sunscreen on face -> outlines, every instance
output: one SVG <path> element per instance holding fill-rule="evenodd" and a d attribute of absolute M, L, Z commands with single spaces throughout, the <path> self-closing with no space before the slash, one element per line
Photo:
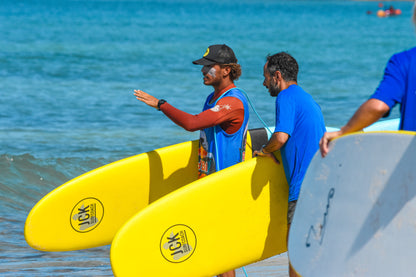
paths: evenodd
<path fill-rule="evenodd" d="M 216 76 L 216 69 L 212 66 L 204 66 L 202 70 L 202 71 L 205 75 L 209 75 L 213 77 L 214 79 Z"/>
<path fill-rule="evenodd" d="M 211 67 L 207 74 L 212 76 L 214 79 L 216 76 L 216 69 L 212 67 Z"/>

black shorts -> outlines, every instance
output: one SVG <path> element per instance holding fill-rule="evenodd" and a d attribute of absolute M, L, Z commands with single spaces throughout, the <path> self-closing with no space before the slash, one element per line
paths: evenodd
<path fill-rule="evenodd" d="M 291 224 L 295 210 L 296 206 L 297 200 L 293 201 L 292 201 L 288 203 L 288 208 L 287 219 L 287 223 L 290 224 Z"/>

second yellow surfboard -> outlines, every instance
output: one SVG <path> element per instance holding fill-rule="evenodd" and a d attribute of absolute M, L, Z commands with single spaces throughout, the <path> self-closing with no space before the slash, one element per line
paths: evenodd
<path fill-rule="evenodd" d="M 288 187 L 282 165 L 277 165 L 272 159 L 260 157 L 241 163 L 196 181 L 158 200 L 137 214 L 122 227 L 113 241 L 111 251 L 111 262 L 115 276 L 193 276 L 211 276 L 261 260 L 286 251 Z"/>

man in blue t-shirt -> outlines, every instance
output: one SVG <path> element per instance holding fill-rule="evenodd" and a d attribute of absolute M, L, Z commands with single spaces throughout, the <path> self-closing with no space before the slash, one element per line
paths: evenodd
<path fill-rule="evenodd" d="M 335 138 L 342 135 L 360 130 L 370 125 L 378 120 L 385 115 L 388 115 L 390 111 L 396 104 L 400 104 L 400 109 L 401 117 L 399 129 L 401 130 L 416 131 L 416 47 L 409 50 L 393 55 L 386 66 L 383 78 L 378 87 L 370 99 L 365 102 L 355 113 L 346 125 L 342 127 L 339 131 L 325 133 L 320 142 L 320 148 L 322 156 L 325 157 L 329 150 L 329 142 Z M 416 3 L 413 9 L 413 21 L 416 26 Z"/>
<path fill-rule="evenodd" d="M 282 156 L 282 161 L 289 187 L 288 212 L 288 225 L 290 226 L 302 182 L 308 167 L 314 155 L 319 148 L 319 140 L 326 131 L 323 116 L 319 106 L 297 83 L 298 65 L 295 59 L 289 53 L 281 52 L 267 57 L 267 61 L 264 67 L 264 81 L 263 85 L 268 89 L 271 96 L 276 98 L 276 124 L 274 133 L 267 144 L 258 152 L 254 152 L 254 155 L 263 156 L 269 156 L 276 159 L 272 153 L 280 149 Z M 297 276 L 294 270 L 289 265 L 289 276 Z"/>

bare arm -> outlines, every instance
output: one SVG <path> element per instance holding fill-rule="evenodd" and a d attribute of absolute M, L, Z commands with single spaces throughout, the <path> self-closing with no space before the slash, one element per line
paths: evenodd
<path fill-rule="evenodd" d="M 254 151 L 254 156 L 267 156 L 273 158 L 278 164 L 279 162 L 273 154 L 273 152 L 278 150 L 282 148 L 289 138 L 289 134 L 282 132 L 274 132 L 272 136 L 267 144 L 259 151 Z"/>
<path fill-rule="evenodd" d="M 378 120 L 385 114 L 390 110 L 390 107 L 382 101 L 377 99 L 370 99 L 360 106 L 360 107 L 355 113 L 346 125 L 342 127 L 339 131 L 331 132 L 326 132 L 320 141 L 320 149 L 322 157 L 326 156 L 329 150 L 328 146 L 330 141 L 342 135 L 353 132 L 361 130 L 366 127 L 370 125 Z"/>

